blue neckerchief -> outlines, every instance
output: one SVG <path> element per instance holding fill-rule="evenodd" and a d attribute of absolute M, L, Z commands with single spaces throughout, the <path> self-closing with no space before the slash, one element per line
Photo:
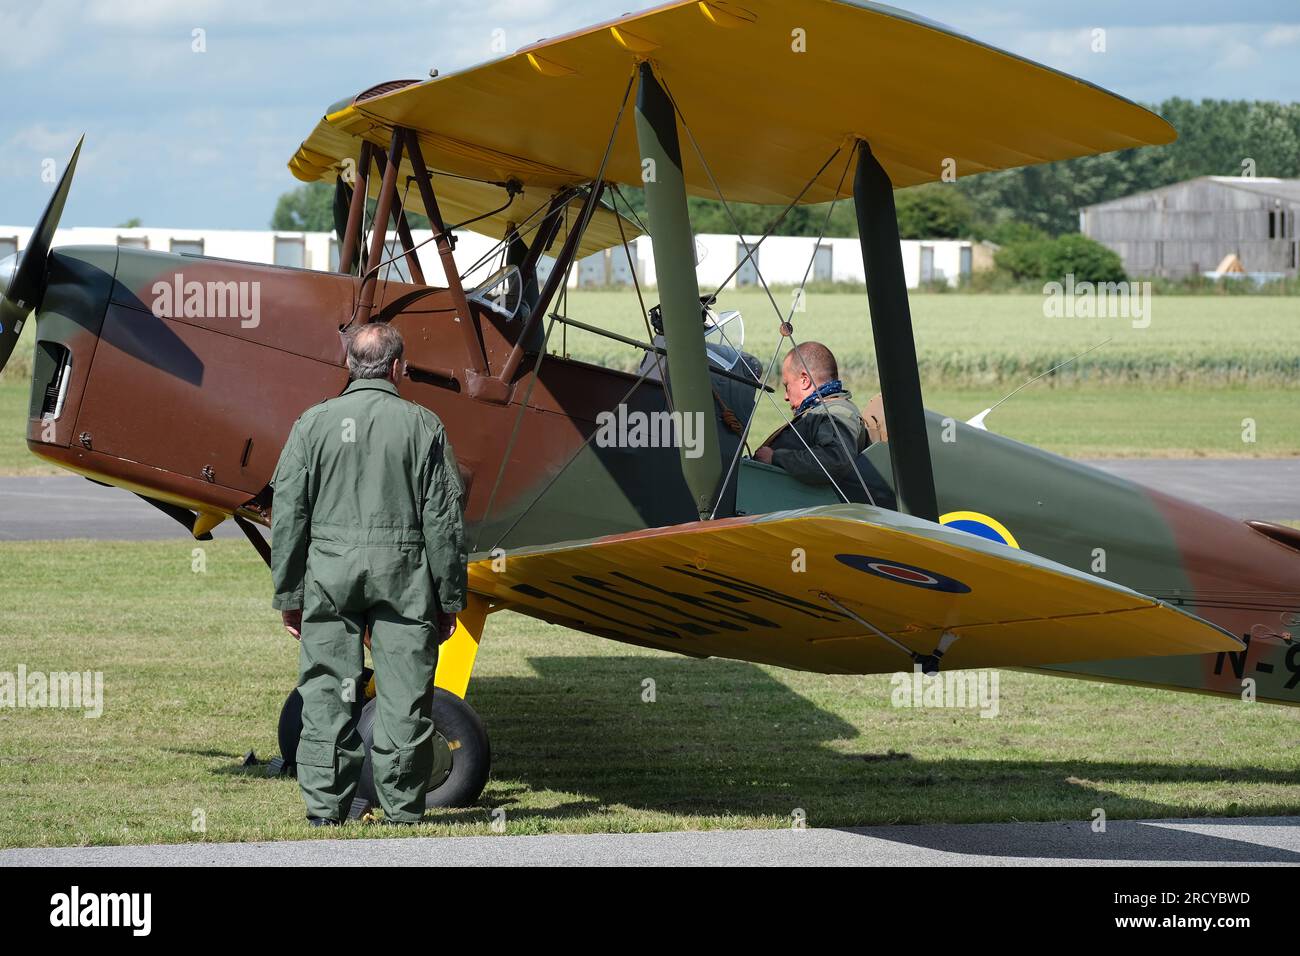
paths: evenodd
<path fill-rule="evenodd" d="M 838 378 L 824 383 L 802 401 L 795 413 L 795 417 L 800 415 L 826 397 L 839 393 L 844 392 L 843 384 Z"/>

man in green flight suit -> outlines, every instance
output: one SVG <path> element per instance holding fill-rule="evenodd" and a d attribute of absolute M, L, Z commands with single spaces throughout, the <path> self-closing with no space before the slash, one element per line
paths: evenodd
<path fill-rule="evenodd" d="M 828 347 L 816 342 L 805 342 L 790 351 L 782 363 L 782 378 L 786 399 L 795 413 L 792 422 L 774 434 L 753 454 L 756 460 L 780 467 L 807 484 L 829 485 L 832 481 L 850 497 L 863 484 L 854 466 L 855 457 L 868 445 L 868 429 L 861 413 L 840 381 L 836 359 Z"/>
<path fill-rule="evenodd" d="M 362 771 L 364 751 L 352 705 L 362 689 L 363 636 L 369 631 L 377 694 L 372 753 L 374 783 L 387 823 L 419 822 L 433 762 L 432 685 L 440 643 L 450 636 L 466 599 L 466 556 L 462 520 L 463 492 L 453 451 L 439 419 L 429 410 L 399 398 L 396 385 L 403 367 L 401 334 L 386 324 L 373 322 L 350 336 L 347 357 L 351 382 L 341 396 L 308 408 L 293 426 L 273 478 L 272 545 L 273 606 L 281 611 L 286 629 L 299 640 L 302 729 L 296 759 L 298 777 L 311 825 L 337 825 L 346 818 Z"/>

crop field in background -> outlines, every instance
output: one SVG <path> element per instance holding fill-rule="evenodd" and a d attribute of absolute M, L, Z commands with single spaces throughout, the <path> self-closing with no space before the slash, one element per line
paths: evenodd
<path fill-rule="evenodd" d="M 1134 329 L 1132 319 L 1046 318 L 1040 295 L 924 294 L 910 297 L 926 406 L 964 420 L 1049 368 L 1105 341 L 1106 345 L 1019 393 L 990 417 L 988 427 L 1017 440 L 1075 457 L 1144 456 L 1300 456 L 1300 299 L 1283 297 L 1156 296 L 1147 302 L 1150 325 Z M 862 293 L 808 293 L 804 311 L 793 313 L 796 341 L 820 340 L 837 352 L 846 386 L 863 402 L 878 390 L 867 302 Z M 55 470 L 29 455 L 24 438 L 34 323 L 29 323 L 8 368 L 0 376 L 0 474 L 50 474 Z M 634 291 L 581 290 L 555 305 L 571 318 L 641 340 L 647 335 Z M 718 309 L 739 309 L 744 316 L 745 348 L 768 364 L 777 345 L 779 319 L 762 290 L 746 289 L 721 296 Z M 642 352 L 616 341 L 556 324 L 549 348 L 580 359 L 630 371 L 638 366 Z M 772 374 L 778 392 L 760 402 L 750 436 L 754 447 L 784 420 L 777 369 Z M 788 312 L 794 299 L 791 289 L 775 289 L 775 302 Z M 1243 422 L 1254 421 L 1256 441 L 1243 441 Z"/>
<path fill-rule="evenodd" d="M 1283 297 L 1217 298 L 1202 296 L 1155 296 L 1148 302 L 1150 326 L 1135 329 L 1132 318 L 1048 318 L 1043 315 L 1043 298 L 1035 295 L 912 294 L 911 305 L 922 385 L 943 390 L 985 388 L 998 395 L 1107 339 L 1112 340 L 1042 383 L 1045 388 L 1125 384 L 1152 387 L 1300 387 L 1300 299 Z M 792 314 L 796 341 L 819 340 L 835 351 L 847 381 L 876 382 L 869 310 L 863 293 L 807 293 L 803 311 Z M 634 292 L 582 290 L 569 295 L 567 316 L 639 339 L 646 335 Z M 777 342 L 779 321 L 771 300 L 761 289 L 725 292 L 715 308 L 742 311 L 746 349 L 767 363 Z M 567 351 L 575 357 L 632 370 L 640 360 L 634 349 L 581 330 L 557 328 L 556 335 L 567 335 Z M 787 315 L 794 302 L 793 289 L 774 289 L 771 296 Z M 646 305 L 657 301 L 650 290 Z"/>
<path fill-rule="evenodd" d="M 1109 339 L 1109 343 L 1053 375 L 1043 387 L 1082 387 L 1122 383 L 1156 387 L 1212 387 L 1235 386 L 1300 388 L 1300 298 L 1274 297 L 1155 296 L 1149 302 L 1149 326 L 1138 329 L 1126 318 L 1046 318 L 1040 295 L 912 294 L 910 298 L 922 385 L 946 390 L 976 388 L 1009 389 L 1067 359 Z M 846 379 L 875 382 L 875 361 L 866 295 L 847 293 L 807 293 L 803 311 L 793 313 L 796 341 L 819 340 L 836 352 Z M 578 290 L 552 305 L 568 317 L 643 340 L 646 326 L 634 291 Z M 779 321 L 771 300 L 763 291 L 749 288 L 721 295 L 717 309 L 742 311 L 746 349 L 767 363 L 777 342 Z M 557 324 L 550 350 L 568 352 L 572 357 L 631 371 L 639 364 L 640 352 L 624 344 Z M 0 381 L 25 380 L 30 375 L 35 323 L 29 323 Z M 794 301 L 793 289 L 772 289 L 775 304 L 788 314 Z M 645 290 L 647 307 L 658 301 L 653 290 Z"/>

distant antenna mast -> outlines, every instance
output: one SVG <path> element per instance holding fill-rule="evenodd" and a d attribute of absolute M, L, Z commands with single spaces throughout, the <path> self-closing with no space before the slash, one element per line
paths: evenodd
<path fill-rule="evenodd" d="M 973 427 L 988 431 L 984 421 L 990 413 L 1026 387 L 1110 342 L 1113 338 L 1108 338 L 1102 342 L 1066 360 L 1023 383 L 992 406 L 987 408 L 968 420 L 967 424 Z"/>

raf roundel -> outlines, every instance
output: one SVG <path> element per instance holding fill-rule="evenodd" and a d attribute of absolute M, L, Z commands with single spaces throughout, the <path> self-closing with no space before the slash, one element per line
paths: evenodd
<path fill-rule="evenodd" d="M 969 593 L 971 588 L 962 582 L 938 572 L 899 562 L 856 554 L 846 553 L 836 555 L 836 560 L 850 567 L 868 574 L 899 583 L 934 591 L 958 594 Z"/>

